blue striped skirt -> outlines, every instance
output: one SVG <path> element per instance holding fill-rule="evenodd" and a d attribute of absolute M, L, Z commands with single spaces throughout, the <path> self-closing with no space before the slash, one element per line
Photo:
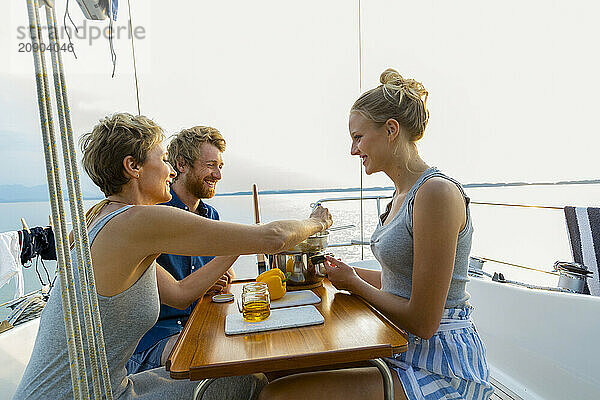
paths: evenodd
<path fill-rule="evenodd" d="M 408 350 L 386 360 L 390 367 L 397 372 L 409 400 L 444 400 L 449 399 L 484 400 L 489 399 L 493 392 L 493 388 L 489 381 L 489 371 L 486 360 L 486 350 L 471 320 L 472 307 L 468 306 L 462 309 L 445 309 L 442 318 L 439 330 L 428 340 L 409 334 Z"/>

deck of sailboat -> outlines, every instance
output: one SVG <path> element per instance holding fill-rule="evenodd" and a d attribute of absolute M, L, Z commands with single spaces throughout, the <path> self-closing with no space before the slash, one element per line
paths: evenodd
<path fill-rule="evenodd" d="M 493 400 L 522 400 L 522 398 L 516 394 L 496 380 L 490 376 L 490 381 L 494 388 L 494 392 L 490 399 Z"/>

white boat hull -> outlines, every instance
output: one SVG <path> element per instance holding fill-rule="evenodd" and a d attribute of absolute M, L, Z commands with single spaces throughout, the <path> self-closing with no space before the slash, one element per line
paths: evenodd
<path fill-rule="evenodd" d="M 22 376 L 29 360 L 32 352 L 39 325 L 39 317 L 20 325 L 0 334 L 0 399 L 11 399 Z"/>
<path fill-rule="evenodd" d="M 471 278 L 467 288 L 472 297 L 470 302 L 474 307 L 473 319 L 487 349 L 487 357 L 492 377 L 525 400 L 600 400 L 600 297 L 529 289 L 503 283 L 497 283 L 487 279 Z M 381 269 L 374 259 L 351 264 L 370 269 Z"/>
<path fill-rule="evenodd" d="M 491 376 L 525 400 L 543 400 L 600 399 L 600 347 L 597 341 L 600 336 L 600 297 L 527 289 L 473 277 L 467 287 L 472 297 L 471 302 L 475 309 L 473 315 L 478 330 L 486 346 Z M 39 325 L 39 318 L 0 334 L 0 399 L 11 399 L 30 357 Z M 365 268 L 379 269 L 377 262 L 371 260 L 351 264 Z"/>
<path fill-rule="evenodd" d="M 600 347 L 598 341 L 600 337 L 600 297 L 528 289 L 473 277 L 467 287 L 472 297 L 472 303 L 475 308 L 473 318 L 486 346 L 492 376 L 525 400 L 600 399 Z"/>

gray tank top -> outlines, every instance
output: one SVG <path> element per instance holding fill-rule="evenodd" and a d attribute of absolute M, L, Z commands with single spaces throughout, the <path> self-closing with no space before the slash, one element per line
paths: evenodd
<path fill-rule="evenodd" d="M 160 306 L 156 277 L 156 266 L 154 262 L 131 287 L 119 294 L 109 297 L 97 295 L 102 322 L 114 399 L 135 397 L 162 398 L 156 389 L 159 383 L 165 386 L 166 373 L 153 383 L 152 374 L 144 374 L 141 384 L 134 387 L 135 375 L 128 378 L 125 365 L 144 333 L 154 325 L 158 318 Z M 38 333 L 31 358 L 15 395 L 14 399 L 60 399 L 73 398 L 61 297 L 61 288 L 58 284 L 51 292 L 49 300 L 42 313 Z M 89 231 L 90 244 L 107 222 L 130 207 L 125 206 L 101 218 Z M 71 254 L 74 266 L 75 283 L 79 288 L 79 283 L 76 264 L 76 255 L 74 250 Z M 78 299 L 81 325 L 83 330 L 82 300 Z M 91 368 L 88 360 L 86 360 L 89 382 L 91 382 Z M 179 394 L 191 395 L 194 388 L 189 385 L 186 391 Z M 87 341 L 82 331 L 85 353 L 87 354 Z M 170 394 L 178 392 L 176 387 L 171 386 Z"/>
<path fill-rule="evenodd" d="M 430 167 L 419 178 L 409 191 L 400 209 L 386 225 L 382 225 L 381 218 L 371 238 L 371 249 L 375 257 L 382 266 L 382 290 L 408 299 L 411 295 L 412 287 L 413 255 L 413 207 L 416 194 L 419 188 L 429 179 L 435 177 L 441 177 L 455 183 L 465 198 L 467 222 L 465 228 L 458 234 L 455 262 L 445 308 L 461 308 L 465 306 L 470 296 L 466 291 L 466 285 L 469 279 L 467 274 L 469 257 L 472 241 L 473 230 L 469 208 L 469 199 L 466 195 L 460 183 L 444 174 L 434 167 Z M 386 216 L 390 209 L 391 202 L 382 216 Z"/>

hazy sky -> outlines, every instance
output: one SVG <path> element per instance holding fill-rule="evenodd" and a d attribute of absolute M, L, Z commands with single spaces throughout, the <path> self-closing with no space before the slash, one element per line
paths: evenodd
<path fill-rule="evenodd" d="M 419 146 L 422 157 L 466 182 L 561 180 L 598 178 L 599 127 L 594 121 L 600 101 L 600 57 L 597 50 L 600 28 L 596 22 L 600 7 L 595 1 L 440 1 L 410 2 L 362 0 L 363 90 L 376 86 L 380 73 L 389 66 L 397 69 L 405 76 L 420 80 L 429 91 L 430 124 Z M 359 186 L 359 161 L 349 155 L 348 110 L 359 93 L 358 1 L 219 1 L 132 1 L 133 23 L 144 31 L 135 42 L 142 113 L 156 120 L 169 134 L 193 125 L 211 125 L 221 130 L 228 142 L 221 192 L 248 190 L 254 182 L 262 189 Z M 43 184 L 45 179 L 32 56 L 17 50 L 30 39 L 18 37 L 27 23 L 25 0 L 8 0 L 7 22 L 0 25 L 0 184 Z M 100 118 L 115 111 L 137 112 L 129 40 L 124 31 L 114 42 L 117 58 L 116 78 L 110 78 L 112 67 L 107 39 L 89 37 L 108 22 L 86 22 L 86 38 L 73 38 L 78 59 L 63 53 L 75 136 L 88 131 Z M 69 3 L 75 25 L 82 26 L 83 16 L 75 1 Z M 117 25 L 127 25 L 127 1 L 121 1 Z M 365 178 L 365 186 L 390 184 L 382 175 Z M 65 1 L 56 0 L 60 27 Z"/>

